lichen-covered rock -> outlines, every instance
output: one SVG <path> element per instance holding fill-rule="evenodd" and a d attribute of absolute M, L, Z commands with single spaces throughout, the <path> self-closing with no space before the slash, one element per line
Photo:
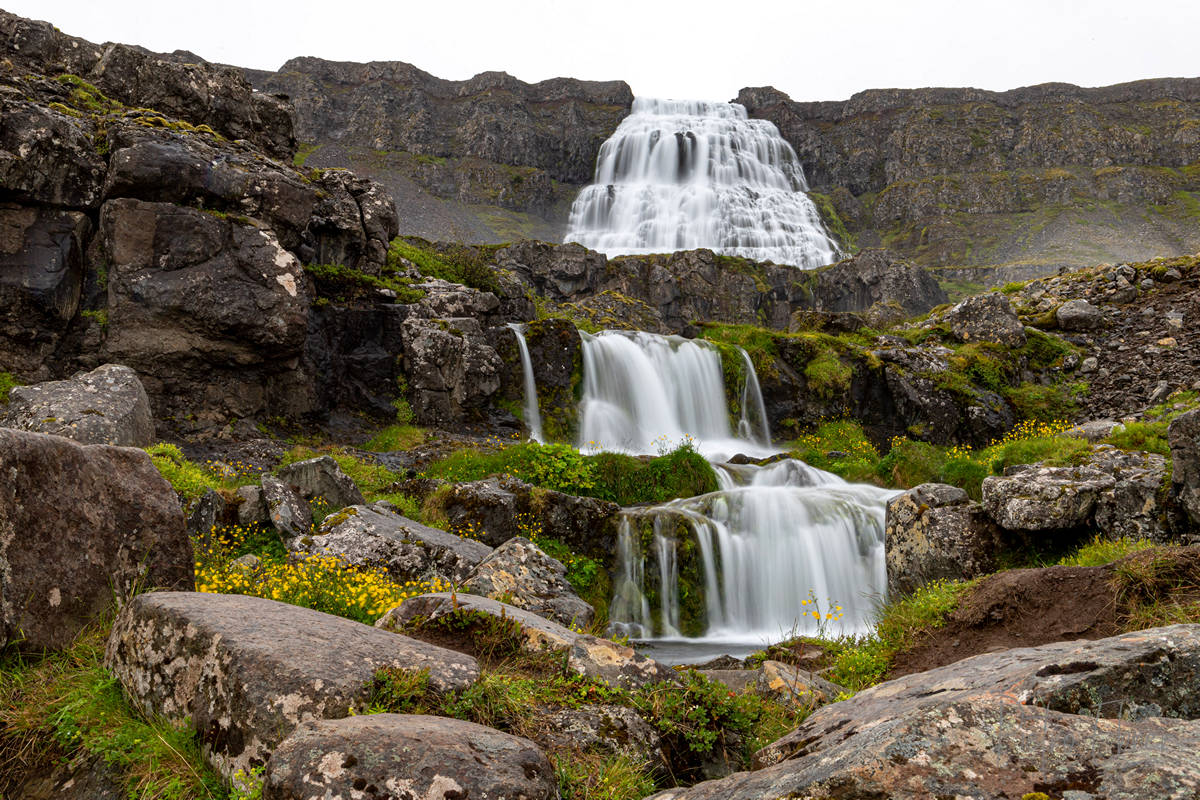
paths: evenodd
<path fill-rule="evenodd" d="M 637 653 L 630 647 L 590 635 L 578 633 L 533 613 L 493 599 L 467 594 L 431 593 L 407 599 L 379 620 L 375 625 L 388 630 L 400 630 L 451 615 L 479 613 L 515 622 L 520 626 L 522 646 L 532 652 L 548 649 L 567 651 L 567 668 L 577 674 L 606 681 L 615 687 L 636 688 L 650 683 L 676 680 L 672 669 Z"/>
<path fill-rule="evenodd" d="M 266 475 L 261 479 L 262 496 L 271 524 L 285 540 L 309 534 L 312 530 L 313 520 L 311 508 L 290 486 L 274 476 Z"/>
<path fill-rule="evenodd" d="M 1200 766 L 1190 754 L 1200 743 L 1200 707 L 1194 693 L 1200 684 L 1200 625 L 1178 625 L 1089 642 L 1065 642 L 976 656 L 947 666 L 880 684 L 841 702 L 819 708 L 794 731 L 756 754 L 756 771 L 654 795 L 656 800 L 775 800 L 798 797 L 887 798 L 968 797 L 1022 797 L 1034 792 L 1071 798 L 1070 790 L 1105 798 L 1192 797 L 1200 777 Z"/>
<path fill-rule="evenodd" d="M 9 768 L 0 777 L 0 792 L 12 800 L 127 800 L 128 792 L 123 774 L 116 768 L 106 763 L 103 757 L 83 751 L 67 761 L 55 763 L 46 769 L 27 770 L 24 774 Z"/>
<path fill-rule="evenodd" d="M 1092 330 L 1103 323 L 1103 312 L 1085 299 L 1077 298 L 1065 302 L 1055 310 L 1055 318 L 1060 328 L 1067 331 L 1081 331 Z"/>
<path fill-rule="evenodd" d="M 956 487 L 940 484 L 922 484 L 890 500 L 887 505 L 885 529 L 885 545 L 889 596 L 907 595 L 926 583 L 940 579 L 968 579 L 995 571 L 996 559 L 1001 547 L 999 532 L 983 512 L 979 504 L 969 502 L 966 492 Z"/>
<path fill-rule="evenodd" d="M 0 364 L 31 379 L 50 377 L 47 361 L 52 356 L 79 307 L 83 283 L 85 252 L 92 227 L 89 217 L 82 212 L 0 203 Z M 6 185 L 0 175 L 0 186 Z"/>
<path fill-rule="evenodd" d="M 563 564 L 547 555 L 529 540 L 522 537 L 516 537 L 501 545 L 483 559 L 463 582 L 463 588 L 470 592 L 495 599 L 504 598 L 510 604 L 554 620 L 564 625 L 587 628 L 594 619 L 594 609 L 577 595 L 566 579 L 566 569 Z"/>
<path fill-rule="evenodd" d="M 324 170 L 317 180 L 319 200 L 309 223 L 307 232 L 314 246 L 308 260 L 324 264 L 339 264 L 356 268 L 365 273 L 377 274 L 386 262 L 388 246 L 399 230 L 396 208 L 391 195 L 377 182 L 342 169 Z"/>
<path fill-rule="evenodd" d="M 287 465 L 278 471 L 278 477 L 289 485 L 296 487 L 304 498 L 311 501 L 320 498 L 330 507 L 337 509 L 365 503 L 363 495 L 355 483 L 331 456 L 322 456 Z"/>
<path fill-rule="evenodd" d="M 178 497 L 142 450 L 94 445 L 85 446 L 61 437 L 0 428 L 0 591 L 0 646 L 14 641 L 34 650 L 66 648 L 82 628 L 113 607 L 114 601 L 142 587 L 190 588 L 194 585 L 191 550 Z"/>
<path fill-rule="evenodd" d="M 480 414 L 491 396 L 499 389 L 502 363 L 497 353 L 487 340 L 477 317 L 442 319 L 408 318 L 403 324 L 404 358 L 405 371 L 409 378 L 410 398 L 416 421 L 425 424 L 446 424 Z"/>
<path fill-rule="evenodd" d="M 971 297 L 959 303 L 938 318 L 947 323 L 954 338 L 962 342 L 988 342 L 1016 348 L 1023 346 L 1027 340 L 1024 328 L 1007 297 L 999 293 L 993 292 Z"/>
<path fill-rule="evenodd" d="M 187 519 L 187 530 L 189 537 L 194 539 L 205 540 L 212 536 L 223 525 L 230 521 L 231 512 L 230 505 L 221 494 L 210 488 L 201 495 L 190 509 Z"/>
<path fill-rule="evenodd" d="M 1159 493 L 1166 476 L 1165 458 L 1156 454 L 1121 451 L 1109 445 L 1097 445 L 1082 465 L 1074 467 L 1048 467 L 1041 464 L 1023 465 L 1007 468 L 1004 475 L 985 478 L 982 485 L 983 505 L 995 523 L 1008 530 L 1035 531 L 1061 530 L 1093 525 L 1108 538 L 1131 537 L 1167 541 L 1169 536 L 1164 523 Z"/>
<path fill-rule="evenodd" d="M 474 658 L 345 619 L 265 599 L 245 596 L 171 592 L 138 595 L 119 615 L 108 642 L 104 663 L 119 680 L 134 705 L 144 713 L 179 722 L 190 720 L 199 734 L 206 758 L 226 777 L 264 763 L 276 747 L 298 725 L 308 720 L 344 717 L 367 700 L 369 680 L 377 670 L 390 667 L 428 671 L 431 689 L 440 693 L 469 687 L 480 675 Z"/>
<path fill-rule="evenodd" d="M 484 544 L 429 527 L 382 508 L 356 504 L 326 518 L 315 533 L 291 540 L 287 545 L 294 553 L 336 556 L 349 564 L 383 570 L 399 582 L 439 579 L 460 584 L 474 568 L 492 552 L 492 548 Z"/>
<path fill-rule="evenodd" d="M 544 717 L 546 728 L 544 739 L 547 746 L 556 749 L 623 755 L 640 762 L 658 765 L 663 762 L 662 738 L 657 730 L 633 709 L 618 705 L 587 705 L 574 709 L 561 709 L 551 712 Z"/>
<path fill-rule="evenodd" d="M 778 701 L 813 707 L 830 702 L 844 692 L 844 688 L 804 669 L 774 660 L 766 660 L 761 665 L 754 685 L 757 692 Z"/>
<path fill-rule="evenodd" d="M 1172 464 L 1172 480 L 1174 493 L 1194 525 L 1200 525 L 1200 410 L 1194 410 L 1181 415 L 1171 422 L 1168 428 L 1168 435 Z"/>
<path fill-rule="evenodd" d="M 96 152 L 91 125 L 88 121 L 39 104 L 12 99 L 10 95 L 0 102 L 0 186 L 4 200 L 63 208 L 93 209 L 98 205 L 105 174 L 105 160 Z"/>
<path fill-rule="evenodd" d="M 77 374 L 70 379 L 17 387 L 10 392 L 8 405 L 0 408 L 0 426 L 58 435 L 87 444 L 104 444 L 121 446 L 146 447 L 155 442 L 155 427 L 146 392 L 134 370 L 120 365 L 106 364 L 90 372 Z"/>
<path fill-rule="evenodd" d="M 554 766 L 532 741 L 473 723 L 444 717 L 406 714 L 380 714 L 307 722 L 297 728 L 271 755 L 264 777 L 262 800 L 327 800 L 331 798 L 461 798 L 529 800 L 558 800 L 558 789 Z"/>

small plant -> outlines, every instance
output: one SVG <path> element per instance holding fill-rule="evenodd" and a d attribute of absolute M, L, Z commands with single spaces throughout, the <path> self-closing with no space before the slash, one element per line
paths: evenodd
<path fill-rule="evenodd" d="M 0 372 L 0 405 L 7 405 L 9 402 L 9 395 L 12 389 L 20 384 L 11 373 L 5 372 Z"/>

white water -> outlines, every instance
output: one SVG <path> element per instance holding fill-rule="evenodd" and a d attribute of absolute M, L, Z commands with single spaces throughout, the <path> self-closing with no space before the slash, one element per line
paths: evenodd
<path fill-rule="evenodd" d="M 539 443 L 544 442 L 536 384 L 530 355 L 524 333 L 524 325 L 517 323 L 509 323 L 508 327 L 513 331 L 517 339 L 522 362 L 524 390 L 524 410 L 525 422 L 530 432 L 530 439 Z"/>
<path fill-rule="evenodd" d="M 601 147 L 592 184 L 584 188 L 573 204 L 564 241 L 576 242 L 609 255 L 656 253 L 708 247 L 719 253 L 812 269 L 835 261 L 836 251 L 807 192 L 803 171 L 794 151 L 770 121 L 748 118 L 744 107 L 737 104 L 636 98 L 631 113 Z"/>
<path fill-rule="evenodd" d="M 719 351 L 707 342 L 640 332 L 605 331 L 595 335 L 580 332 L 583 342 L 584 386 L 580 409 L 579 448 L 590 453 L 601 450 L 653 455 L 691 439 L 709 460 L 724 460 L 739 452 L 758 457 L 771 454 L 765 411 L 756 376 L 747 380 L 738 430 L 748 432 L 744 439 L 735 437 L 729 418 Z M 747 373 L 753 377 L 753 367 L 746 357 Z"/>
<path fill-rule="evenodd" d="M 885 502 L 894 493 L 871 486 L 855 485 L 796 460 L 783 459 L 762 466 L 721 464 L 736 452 L 760 456 L 771 454 L 764 406 L 752 364 L 745 358 L 746 381 L 742 391 L 742 417 L 737 427 L 745 438 L 734 437 L 725 397 L 719 351 L 703 343 L 647 333 L 607 332 L 594 336 L 583 334 L 584 394 L 581 409 L 581 447 L 640 453 L 662 451 L 688 438 L 712 461 L 720 489 L 715 492 L 651 507 L 624 509 L 619 536 L 618 567 L 610 613 L 616 629 L 639 639 L 680 639 L 680 531 L 691 537 L 701 566 L 707 626 L 703 641 L 714 644 L 749 643 L 760 645 L 794 634 L 865 632 L 885 592 L 884 529 Z M 657 576 L 657 607 L 653 613 L 646 596 L 648 568 Z"/>

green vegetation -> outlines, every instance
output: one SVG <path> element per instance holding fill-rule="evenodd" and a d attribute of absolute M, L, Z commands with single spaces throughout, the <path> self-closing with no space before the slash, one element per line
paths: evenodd
<path fill-rule="evenodd" d="M 368 503 L 383 499 L 391 500 L 395 495 L 395 484 L 401 480 L 401 476 L 384 466 L 368 459 L 356 455 L 345 448 L 337 446 L 314 447 L 306 445 L 296 445 L 285 454 L 279 466 L 283 467 L 297 462 L 326 455 L 330 456 L 355 483 L 363 494 Z"/>
<path fill-rule="evenodd" d="M 386 427 L 375 434 L 363 445 L 364 449 L 376 452 L 391 452 L 411 449 L 422 443 L 426 437 L 425 431 L 415 426 L 400 424 L 394 424 Z M 411 417 L 411 408 L 408 413 Z"/>
<path fill-rule="evenodd" d="M 296 152 L 293 158 L 293 166 L 298 169 L 302 169 L 310 156 L 320 149 L 321 145 L 313 143 L 302 142 L 298 143 Z"/>
<path fill-rule="evenodd" d="M 157 469 L 179 494 L 188 502 L 198 498 L 210 489 L 220 492 L 232 492 L 240 486 L 258 482 L 259 475 L 243 465 L 206 464 L 201 465 L 187 459 L 177 445 L 161 442 L 145 449 Z"/>
<path fill-rule="evenodd" d="M 85 630 L 68 650 L 36 659 L 9 652 L 0 660 L 0 775 L 47 774 L 54 764 L 78 757 L 93 758 L 106 764 L 124 783 L 129 797 L 147 800 L 228 799 L 231 790 L 206 763 L 200 752 L 198 740 L 190 726 L 179 726 L 145 716 L 125 699 L 117 679 L 102 665 L 109 624 L 99 623 Z"/>
<path fill-rule="evenodd" d="M 852 254 L 858 250 L 854 236 L 848 232 L 844 222 L 838 213 L 832 199 L 827 195 L 809 190 L 808 195 L 815 205 L 826 228 L 842 251 L 848 254 Z"/>
<path fill-rule="evenodd" d="M 69 104 L 81 112 L 104 115 L 117 112 L 125 109 L 122 104 L 107 97 L 96 87 L 76 75 L 70 74 L 61 74 L 54 80 L 69 90 Z"/>
<path fill-rule="evenodd" d="M 706 493 L 717 488 L 715 476 L 707 461 L 697 453 L 691 443 L 684 443 L 656 458 L 642 458 L 613 453 L 584 455 L 568 445 L 528 443 L 458 450 L 424 469 L 424 476 L 458 482 L 479 480 L 494 475 L 508 475 L 543 488 L 607 500 L 623 505 L 656 502 Z"/>
<path fill-rule="evenodd" d="M 499 285 L 491 263 L 491 257 L 500 246 L 434 245 L 428 241 L 414 237 L 404 237 L 393 240 L 389 248 L 387 263 L 394 270 L 402 269 L 401 258 L 411 262 L 423 275 L 438 278 L 485 291 L 500 293 Z"/>
<path fill-rule="evenodd" d="M 9 395 L 12 389 L 20 384 L 12 373 L 5 372 L 0 372 L 0 405 L 7 405 L 9 402 Z"/>
<path fill-rule="evenodd" d="M 1061 558 L 1057 563 L 1063 566 L 1081 566 L 1088 567 L 1101 566 L 1115 562 L 1135 553 L 1157 547 L 1154 543 L 1147 540 L 1136 540 L 1125 537 L 1115 540 L 1104 539 L 1098 533 L 1092 540 L 1079 547 L 1076 551 Z"/>
<path fill-rule="evenodd" d="M 425 292 L 412 286 L 408 279 L 397 277 L 395 269 L 385 269 L 380 276 L 370 275 L 342 265 L 322 264 L 311 264 L 304 267 L 307 274 L 312 278 L 319 301 L 350 302 L 368 297 L 375 299 L 379 290 L 390 290 L 396 293 L 396 302 L 405 304 L 417 302 L 425 296 Z"/>
<path fill-rule="evenodd" d="M 828 400 L 849 391 L 853 370 L 839 359 L 835 353 L 824 350 L 808 361 L 804 371 L 808 388 L 818 397 Z"/>

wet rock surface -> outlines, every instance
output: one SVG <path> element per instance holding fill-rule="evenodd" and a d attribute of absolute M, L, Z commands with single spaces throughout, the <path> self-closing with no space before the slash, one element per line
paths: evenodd
<path fill-rule="evenodd" d="M 68 647 L 82 628 L 136 589 L 155 587 L 192 589 L 192 554 L 178 497 L 142 450 L 94 445 L 85 446 L 61 437 L 0 428 L 0 543 L 0 644 L 17 643 L 23 648 L 56 650 Z"/>
<path fill-rule="evenodd" d="M 327 517 L 315 532 L 291 540 L 287 546 L 295 553 L 334 556 L 356 566 L 385 570 L 393 579 L 401 582 L 438 579 L 461 584 L 476 566 L 491 554 L 493 549 L 484 544 L 423 525 L 386 509 L 376 506 L 354 505 Z"/>
<path fill-rule="evenodd" d="M 559 794 L 553 765 L 532 741 L 469 722 L 441 717 L 406 714 L 374 714 L 341 719 L 305 722 L 275 749 L 266 767 L 263 788 L 263 800 L 315 800 L 328 797 L 519 798 L 526 800 L 554 800 Z"/>
<path fill-rule="evenodd" d="M 122 446 L 147 447 L 155 441 L 155 426 L 146 392 L 134 371 L 121 365 L 107 364 L 87 373 L 79 374 L 68 380 L 16 387 L 10 392 L 8 406 L 0 406 L 0 426 L 58 435 L 86 444 L 102 444 Z"/>
<path fill-rule="evenodd" d="M 166 592 L 138 595 L 122 611 L 109 638 L 105 662 L 140 711 L 180 722 L 190 719 L 202 741 L 206 758 L 226 777 L 263 763 L 289 733 L 306 720 L 344 717 L 366 700 L 369 682 L 376 670 L 387 667 L 428 671 L 431 689 L 438 692 L 467 688 L 479 677 L 474 658 L 345 619 L 269 600 L 245 596 Z"/>

